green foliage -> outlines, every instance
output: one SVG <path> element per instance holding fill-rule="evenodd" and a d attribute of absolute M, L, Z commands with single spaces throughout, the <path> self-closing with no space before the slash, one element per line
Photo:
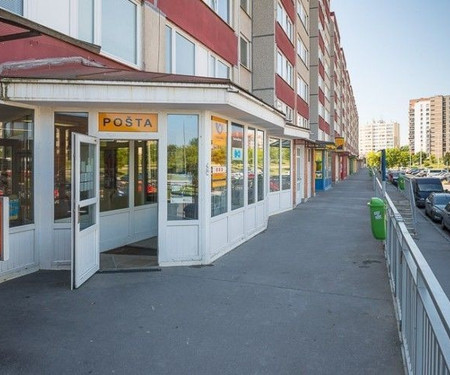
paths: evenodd
<path fill-rule="evenodd" d="M 367 165 L 370 167 L 379 168 L 380 166 L 380 153 L 379 153 L 372 151 L 366 155 L 366 156 Z"/>

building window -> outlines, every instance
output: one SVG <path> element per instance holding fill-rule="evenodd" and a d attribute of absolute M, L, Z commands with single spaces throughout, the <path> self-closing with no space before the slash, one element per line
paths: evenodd
<path fill-rule="evenodd" d="M 228 140 L 228 121 L 213 116 L 211 119 L 211 217 L 213 217 L 227 212 L 227 184 Z"/>
<path fill-rule="evenodd" d="M 277 74 L 282 78 L 292 87 L 293 85 L 293 68 L 291 64 L 287 59 L 281 52 L 277 52 Z"/>
<path fill-rule="evenodd" d="M 134 155 L 135 155 L 134 187 L 134 202 L 135 206 L 140 206 L 149 204 L 158 203 L 158 140 L 149 140 L 147 141 L 135 141 Z"/>
<path fill-rule="evenodd" d="M 241 36 L 240 39 L 240 63 L 248 69 L 250 69 L 250 44 L 246 39 Z"/>
<path fill-rule="evenodd" d="M 248 14 L 250 14 L 250 1 L 252 0 L 240 0 L 240 5 L 243 10 Z"/>
<path fill-rule="evenodd" d="M 84 41 L 92 43 L 94 42 L 94 0 L 78 0 L 78 38 Z"/>
<path fill-rule="evenodd" d="M 300 127 L 307 129 L 311 128 L 310 127 L 308 119 L 299 114 L 297 114 L 297 125 Z"/>
<path fill-rule="evenodd" d="M 14 227 L 33 223 L 34 218 L 33 207 L 33 182 L 34 116 L 34 112 L 31 110 L 0 105 L 0 196 L 9 196 L 9 223 L 10 227 Z"/>
<path fill-rule="evenodd" d="M 264 150 L 264 132 L 258 129 L 257 134 L 257 161 L 256 159 L 257 165 L 257 183 L 258 201 L 264 200 L 264 177 L 265 176 L 264 169 L 264 157 L 265 159 Z"/>
<path fill-rule="evenodd" d="M 253 204 L 256 200 L 256 195 L 255 172 L 255 166 L 256 162 L 255 153 L 255 149 L 256 133 L 255 129 L 248 128 L 247 135 L 247 175 L 248 181 L 247 179 L 248 193 L 248 204 Z"/>
<path fill-rule="evenodd" d="M 167 172 L 167 210 L 168 220 L 198 220 L 198 154 L 199 120 L 197 115 L 168 115 L 168 119 Z"/>
<path fill-rule="evenodd" d="M 230 70 L 229 66 L 224 63 L 214 56 L 210 54 L 209 59 L 209 74 L 207 74 L 211 77 L 228 79 L 230 75 Z"/>
<path fill-rule="evenodd" d="M 244 206 L 244 130 L 242 125 L 232 124 L 231 143 L 231 207 L 233 211 Z"/>
<path fill-rule="evenodd" d="M 126 208 L 129 208 L 129 167 L 130 141 L 100 141 L 100 211 L 102 212 Z"/>
<path fill-rule="evenodd" d="M 280 190 L 280 139 L 270 138 L 269 141 L 270 163 L 270 192 L 276 192 Z"/>
<path fill-rule="evenodd" d="M 209 7 L 210 7 L 226 22 L 230 24 L 230 0 L 205 0 Z"/>
<path fill-rule="evenodd" d="M 298 75 L 297 84 L 297 93 L 307 104 L 308 102 L 308 86 L 304 80 L 299 76 Z"/>
<path fill-rule="evenodd" d="M 179 33 L 175 31 L 170 27 L 166 25 L 166 72 L 168 73 L 188 75 L 195 75 L 195 44 Z"/>
<path fill-rule="evenodd" d="M 279 1 L 277 4 L 277 21 L 280 25 L 290 40 L 292 41 L 293 37 L 293 24 L 284 8 Z"/>
<path fill-rule="evenodd" d="M 172 28 L 166 25 L 165 42 L 165 59 L 166 73 L 171 73 L 172 71 Z"/>
<path fill-rule="evenodd" d="M 301 1 L 297 0 L 297 13 L 306 30 L 308 30 L 308 16 L 304 7 Z"/>
<path fill-rule="evenodd" d="M 305 46 L 303 42 L 299 36 L 297 39 L 297 53 L 306 66 L 308 66 L 308 51 Z"/>
<path fill-rule="evenodd" d="M 282 186 L 282 190 L 289 190 L 291 187 L 291 141 L 287 140 L 282 140 L 281 149 L 281 172 Z"/>
<path fill-rule="evenodd" d="M 88 113 L 56 112 L 54 118 L 54 210 L 54 221 L 59 223 L 64 222 L 70 222 L 71 214 L 71 168 L 72 162 L 71 158 L 72 148 L 71 143 L 72 133 L 88 134 Z"/>
<path fill-rule="evenodd" d="M 101 41 L 102 49 L 107 52 L 131 62 L 137 64 L 137 5 L 131 1 L 125 0 L 102 0 L 101 24 L 102 36 Z"/>
<path fill-rule="evenodd" d="M 23 0 L 0 0 L 0 8 L 6 9 L 7 10 L 13 13 L 23 16 Z"/>

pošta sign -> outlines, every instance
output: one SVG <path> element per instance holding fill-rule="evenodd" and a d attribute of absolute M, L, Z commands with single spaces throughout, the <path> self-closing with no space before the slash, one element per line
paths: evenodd
<path fill-rule="evenodd" d="M 158 132 L 158 115 L 154 113 L 99 113 L 98 128 L 99 131 L 108 132 Z"/>

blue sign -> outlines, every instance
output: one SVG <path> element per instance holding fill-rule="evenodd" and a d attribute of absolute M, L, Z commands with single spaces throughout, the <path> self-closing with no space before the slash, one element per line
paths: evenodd
<path fill-rule="evenodd" d="M 243 149 L 241 148 L 232 148 L 232 160 L 243 160 Z"/>

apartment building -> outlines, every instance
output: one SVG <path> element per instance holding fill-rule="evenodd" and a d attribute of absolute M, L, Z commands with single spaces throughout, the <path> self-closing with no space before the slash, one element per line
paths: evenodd
<path fill-rule="evenodd" d="M 366 124 L 360 127 L 359 136 L 359 153 L 361 157 L 364 157 L 368 152 L 377 151 L 390 148 L 400 148 L 400 141 L 399 130 L 400 126 L 398 122 L 378 120 Z"/>
<path fill-rule="evenodd" d="M 4 279 L 40 268 L 53 269 L 73 267 L 73 286 L 77 287 L 101 266 L 101 259 L 115 249 L 130 245 L 153 247 L 153 266 L 208 264 L 266 228 L 269 215 L 291 209 L 314 194 L 315 189 L 330 188 L 335 139 L 349 137 L 337 147 L 347 156 L 345 173 L 337 172 L 342 179 L 352 170 L 352 132 L 357 120 L 348 73 L 343 67 L 339 104 L 341 111 L 339 122 L 332 122 L 332 32 L 328 2 L 301 0 L 260 1 L 242 0 L 81 0 L 75 1 L 29 0 L 0 1 L 1 71 L 0 124 L 2 128 L 0 146 L 5 148 L 5 169 L 14 175 L 3 191 L 10 199 L 9 259 L 0 262 L 0 277 Z M 312 34 L 314 17 L 323 17 L 326 30 Z"/>
<path fill-rule="evenodd" d="M 411 99 L 409 103 L 409 143 L 411 151 L 416 153 L 421 151 L 433 155 L 437 158 L 443 158 L 446 152 L 450 152 L 450 100 L 450 96 L 437 95 L 432 97 L 415 99 Z"/>

